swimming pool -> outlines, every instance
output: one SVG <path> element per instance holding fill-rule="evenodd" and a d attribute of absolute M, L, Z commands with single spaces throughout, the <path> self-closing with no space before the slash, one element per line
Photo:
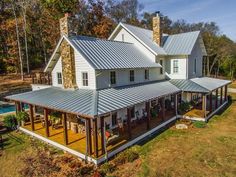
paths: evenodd
<path fill-rule="evenodd" d="M 16 110 L 15 105 L 7 104 L 5 105 L 0 105 L 0 114 L 9 113 L 10 112 L 14 112 Z M 28 105 L 24 105 L 24 108 L 27 109 L 28 107 Z"/>

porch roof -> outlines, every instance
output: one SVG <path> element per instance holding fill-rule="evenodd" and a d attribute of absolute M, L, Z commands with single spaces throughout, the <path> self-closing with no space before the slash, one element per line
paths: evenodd
<path fill-rule="evenodd" d="M 127 107 L 150 100 L 156 98 L 175 93 L 181 92 L 182 91 L 168 81 L 162 81 L 160 82 L 152 82 L 144 84 L 138 84 L 130 86 L 117 87 L 113 88 L 98 90 L 79 89 L 75 90 L 66 90 L 56 87 L 52 87 L 40 90 L 28 92 L 11 96 L 7 96 L 6 99 L 17 101 L 47 108 L 63 112 L 65 112 L 87 117 L 92 117 Z"/>
<path fill-rule="evenodd" d="M 209 90 L 196 83 L 191 80 L 181 79 L 173 79 L 169 81 L 171 82 L 171 83 L 180 89 L 185 92 L 191 92 L 204 93 L 208 93 L 209 91 Z"/>

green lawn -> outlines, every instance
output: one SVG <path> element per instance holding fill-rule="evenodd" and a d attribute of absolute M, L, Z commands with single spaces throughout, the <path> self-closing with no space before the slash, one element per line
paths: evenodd
<path fill-rule="evenodd" d="M 222 114 L 214 116 L 209 122 L 205 128 L 196 128 L 191 126 L 186 130 L 176 130 L 174 126 L 165 131 L 161 134 L 140 145 L 136 145 L 132 148 L 136 149 L 139 154 L 139 158 L 133 162 L 117 166 L 114 172 L 107 175 L 112 176 L 128 176 L 126 177 L 139 176 L 143 177 L 148 176 L 152 177 L 161 176 L 195 177 L 202 176 L 212 176 L 216 177 L 225 176 L 233 177 L 236 173 L 236 105 L 236 101 L 234 100 L 231 106 L 226 109 Z M 26 156 L 29 152 L 34 151 L 35 145 L 32 145 L 32 139 L 24 134 L 14 132 L 9 135 L 11 136 L 5 135 L 5 147 L 3 151 L 0 150 L 0 165 L 1 163 L 0 174 L 5 177 L 10 176 L 18 177 L 19 175 L 18 170 L 24 168 L 24 163 L 22 163 L 22 156 Z M 37 146 L 41 145 L 44 146 L 43 143 L 37 142 Z M 65 163 L 71 164 L 71 160 L 69 160 Z M 232 96 L 236 99 L 236 94 Z M 57 151 L 56 154 L 60 154 Z M 63 166 L 67 166 L 64 163 Z"/>

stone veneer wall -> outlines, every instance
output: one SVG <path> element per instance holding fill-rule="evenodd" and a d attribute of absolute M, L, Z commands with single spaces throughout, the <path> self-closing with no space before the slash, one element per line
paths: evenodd
<path fill-rule="evenodd" d="M 157 17 L 153 17 L 153 41 L 156 42 L 160 47 L 162 43 L 161 39 L 162 37 L 161 21 L 161 17 L 159 16 L 155 16 Z"/>
<path fill-rule="evenodd" d="M 75 65 L 74 51 L 73 49 L 68 42 L 64 40 L 61 45 L 60 47 L 62 62 L 62 69 L 63 81 L 63 85 L 65 89 L 73 89 L 77 88 L 76 82 Z M 60 29 L 61 35 L 64 35 L 68 37 L 75 35 L 76 34 L 72 31 L 75 29 L 73 25 L 73 20 L 75 19 L 68 14 L 64 14 L 66 15 L 64 17 L 60 19 Z"/>

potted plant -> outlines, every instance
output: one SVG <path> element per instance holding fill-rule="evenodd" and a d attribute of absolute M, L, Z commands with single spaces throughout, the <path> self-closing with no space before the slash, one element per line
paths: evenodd
<path fill-rule="evenodd" d="M 16 118 L 18 122 L 21 126 L 24 126 L 26 121 L 30 120 L 29 119 L 29 117 L 28 113 L 24 112 L 26 111 L 20 111 L 22 112 L 18 112 L 16 115 Z"/>

